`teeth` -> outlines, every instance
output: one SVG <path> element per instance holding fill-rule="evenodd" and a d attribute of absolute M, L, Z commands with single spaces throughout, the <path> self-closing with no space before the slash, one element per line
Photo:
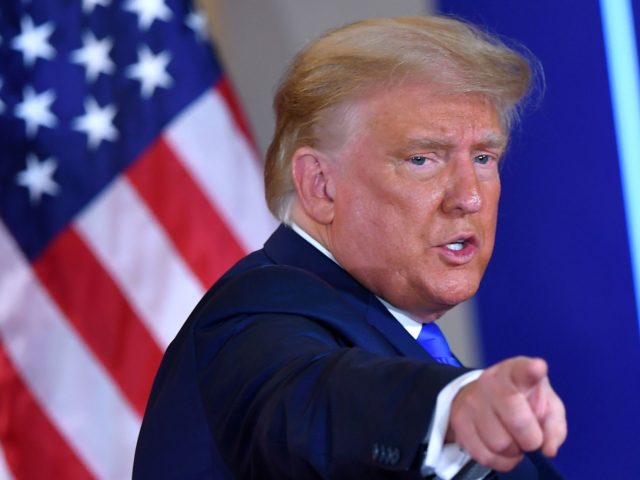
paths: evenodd
<path fill-rule="evenodd" d="M 447 248 L 454 251 L 458 251 L 462 250 L 464 246 L 464 242 L 453 242 L 455 243 L 450 243 L 446 245 L 446 249 Z"/>

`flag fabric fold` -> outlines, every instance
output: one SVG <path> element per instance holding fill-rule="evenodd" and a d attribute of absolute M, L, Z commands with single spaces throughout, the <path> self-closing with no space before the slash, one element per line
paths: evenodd
<path fill-rule="evenodd" d="M 150 386 L 162 353 L 207 287 L 242 254 L 260 246 L 275 225 L 264 205 L 260 164 L 234 102 L 229 84 L 210 47 L 205 17 L 184 0 L 34 0 L 5 2 L 0 13 L 0 328 L 0 478 L 130 478 L 135 442 Z"/>

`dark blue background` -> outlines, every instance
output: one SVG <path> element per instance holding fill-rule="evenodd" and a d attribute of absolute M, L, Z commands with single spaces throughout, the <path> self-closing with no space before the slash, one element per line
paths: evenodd
<path fill-rule="evenodd" d="M 599 6 L 596 0 L 577 2 L 550 0 L 523 3 L 492 0 L 440 0 L 440 11 L 463 17 L 526 45 L 540 60 L 545 70 L 547 89 L 541 105 L 524 116 L 521 128 L 516 130 L 503 172 L 503 191 L 495 254 L 477 298 L 486 364 L 519 354 L 542 356 L 549 361 L 551 378 L 568 409 L 569 437 L 555 462 L 569 479 L 615 479 L 640 478 L 640 346 L 626 228 Z"/>

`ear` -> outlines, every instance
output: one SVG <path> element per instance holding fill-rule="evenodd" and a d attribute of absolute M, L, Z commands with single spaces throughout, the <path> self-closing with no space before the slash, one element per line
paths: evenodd
<path fill-rule="evenodd" d="M 332 176 L 334 170 L 329 159 L 322 153 L 310 147 L 305 146 L 296 150 L 292 157 L 292 172 L 300 206 L 307 215 L 316 222 L 322 224 L 328 224 L 332 222 L 334 214 L 335 185 Z"/>

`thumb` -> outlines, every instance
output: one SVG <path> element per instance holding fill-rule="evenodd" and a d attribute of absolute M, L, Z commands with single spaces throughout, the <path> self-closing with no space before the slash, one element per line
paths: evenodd
<path fill-rule="evenodd" d="M 539 358 L 519 357 L 515 359 L 514 358 L 510 376 L 513 383 L 519 391 L 525 393 L 539 384 L 547 376 L 548 370 L 547 364 L 543 359 Z"/>

